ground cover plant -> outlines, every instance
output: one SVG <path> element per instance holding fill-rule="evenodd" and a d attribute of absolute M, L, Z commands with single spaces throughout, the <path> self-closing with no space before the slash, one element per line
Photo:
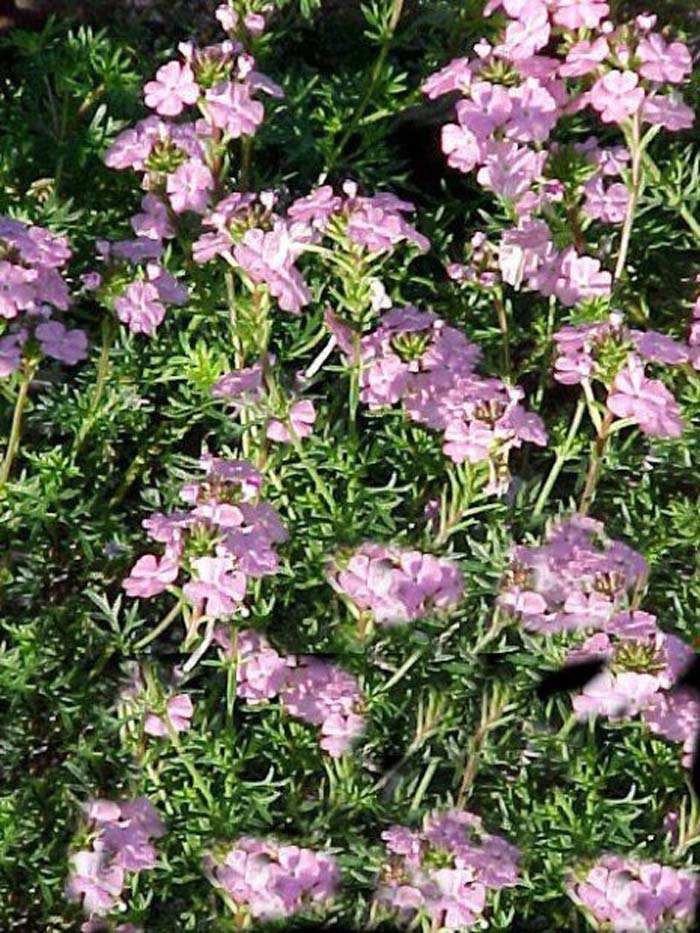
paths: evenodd
<path fill-rule="evenodd" d="M 644 6 L 610 0 L 410 0 L 189 3 L 133 2 L 71 6 L 1 36 L 0 153 L 0 763 L 0 929 L 27 931 L 365 930 L 670 931 L 695 929 L 700 811 L 694 754 L 700 719 L 695 659 L 700 643 L 700 152 L 697 135 L 699 18 L 690 1 Z"/>

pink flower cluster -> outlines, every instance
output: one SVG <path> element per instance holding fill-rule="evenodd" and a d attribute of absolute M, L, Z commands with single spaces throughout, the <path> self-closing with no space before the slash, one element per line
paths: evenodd
<path fill-rule="evenodd" d="M 614 313 L 606 321 L 576 326 L 566 326 L 554 334 L 558 355 L 555 361 L 554 378 L 566 385 L 590 383 L 597 379 L 608 388 L 607 408 L 619 418 L 629 418 L 637 424 L 642 432 L 651 436 L 675 438 L 680 436 L 683 426 L 678 403 L 661 381 L 646 377 L 644 361 L 674 366 L 691 362 L 692 348 L 659 332 L 631 330 L 624 325 L 622 315 Z"/>
<path fill-rule="evenodd" d="M 401 826 L 394 826 L 382 833 L 390 857 L 381 874 L 375 897 L 377 903 L 402 923 L 408 923 L 419 917 L 429 919 L 435 928 L 455 930 L 470 929 L 482 919 L 486 908 L 488 891 L 512 886 L 517 883 L 519 850 L 504 839 L 486 832 L 479 817 L 469 812 L 454 809 L 426 815 L 422 831 L 413 831 Z"/>
<path fill-rule="evenodd" d="M 449 326 L 433 314 L 410 306 L 385 313 L 377 330 L 361 339 L 361 400 L 374 410 L 400 402 L 411 419 L 443 433 L 443 451 L 453 462 L 490 463 L 494 485 L 507 462 L 509 450 L 527 441 L 542 446 L 547 442 L 546 430 L 540 417 L 526 411 L 521 404 L 524 394 L 521 388 L 508 386 L 501 379 L 479 376 L 474 369 L 482 352 L 458 330 Z"/>
<path fill-rule="evenodd" d="M 691 53 L 681 41 L 668 44 L 661 34 L 652 31 L 656 17 L 642 17 L 618 29 L 606 20 L 608 4 L 584 0 L 507 0 L 487 6 L 492 10 L 502 6 L 510 20 L 502 43 L 494 47 L 482 40 L 475 47 L 475 58 L 457 58 L 424 82 L 423 91 L 430 99 L 457 91 L 464 97 L 456 105 L 456 122 L 443 126 L 442 147 L 450 166 L 467 174 L 476 170 L 476 182 L 512 204 L 519 222 L 505 233 L 496 254 L 503 282 L 518 288 L 523 285 L 568 305 L 611 292 L 611 277 L 594 258 L 582 255 L 582 236 L 574 230 L 575 244 L 560 250 L 555 245 L 548 225 L 566 194 L 568 214 L 577 214 L 581 200 L 584 214 L 607 223 L 621 223 L 630 205 L 629 191 L 621 181 L 605 182 L 618 175 L 631 157 L 625 148 L 600 149 L 594 137 L 571 148 L 595 167 L 574 198 L 557 177 L 558 145 L 545 146 L 560 118 L 590 105 L 603 121 L 628 125 L 631 119 L 677 131 L 691 127 L 694 112 L 674 96 L 664 93 L 666 86 L 682 83 L 691 71 Z M 451 276 L 489 286 L 499 281 L 494 268 L 484 268 L 483 242 L 477 242 L 470 270 L 454 264 Z M 577 30 L 586 29 L 584 39 Z"/>
<path fill-rule="evenodd" d="M 217 458 L 207 455 L 200 460 L 206 475 L 203 481 L 188 483 L 181 489 L 181 496 L 190 508 L 169 514 L 156 513 L 142 523 L 151 539 L 165 545 L 163 556 L 148 554 L 140 558 L 122 585 L 130 597 L 151 598 L 174 586 L 182 571 L 188 576 L 182 591 L 194 608 L 194 620 L 226 618 L 239 611 L 246 594 L 248 579 L 276 573 L 279 561 L 273 546 L 286 541 L 287 535 L 274 508 L 260 499 L 261 475 L 248 462 Z"/>
<path fill-rule="evenodd" d="M 294 915 L 328 903 L 336 894 L 341 874 L 333 856 L 310 849 L 242 836 L 229 851 L 206 855 L 203 869 L 209 881 L 226 893 L 241 915 L 255 919 L 270 920 Z"/>
<path fill-rule="evenodd" d="M 147 234 L 140 235 L 135 239 L 110 243 L 103 240 L 97 241 L 98 254 L 102 264 L 100 272 L 93 271 L 82 278 L 87 290 L 96 292 L 107 305 L 112 307 L 119 320 L 126 325 L 132 333 L 152 336 L 165 318 L 167 307 L 184 305 L 188 299 L 188 289 L 166 270 L 162 263 L 164 245 L 154 228 Z M 151 195 L 147 195 L 142 203 L 146 212 L 154 210 L 154 205 L 159 202 Z M 173 236 L 172 232 L 162 235 Z"/>
<path fill-rule="evenodd" d="M 251 630 L 242 630 L 238 636 L 237 671 L 237 695 L 250 704 L 257 704 L 278 697 L 285 711 L 309 724 L 320 727 L 321 736 L 320 745 L 331 757 L 340 758 L 364 729 L 364 719 L 361 715 L 363 695 L 355 678 L 327 660 L 310 656 L 281 656 L 263 636 Z M 223 629 L 218 629 L 215 636 L 227 654 L 231 652 L 230 638 Z"/>
<path fill-rule="evenodd" d="M 567 892 L 574 902 L 585 910 L 599 924 L 616 933 L 630 933 L 635 930 L 656 933 L 678 928 L 692 920 L 696 901 L 700 892 L 696 875 L 692 872 L 663 865 L 611 854 L 602 856 L 591 866 L 583 877 L 571 878 Z"/>
<path fill-rule="evenodd" d="M 634 629 L 639 612 L 630 612 L 632 596 L 644 587 L 649 569 L 642 555 L 621 542 L 608 539 L 604 534 L 602 522 L 575 515 L 555 523 L 549 530 L 544 543 L 540 545 L 514 547 L 499 604 L 522 622 L 527 630 L 545 633 L 583 629 L 620 632 Z"/>
<path fill-rule="evenodd" d="M 343 184 L 343 195 L 336 195 L 330 185 L 321 186 L 309 195 L 293 201 L 284 213 L 277 208 L 277 196 L 267 191 L 259 195 L 234 193 L 218 203 L 203 219 L 203 226 L 208 229 L 193 245 L 194 260 L 203 264 L 220 255 L 254 285 L 264 284 L 283 310 L 297 314 L 311 299 L 311 294 L 295 262 L 306 250 L 319 248 L 325 236 L 343 253 L 361 248 L 371 255 L 390 253 L 400 242 L 413 242 L 422 252 L 429 248 L 429 242 L 409 224 L 404 215 L 413 211 L 415 206 L 388 193 L 362 197 L 353 181 Z"/>
<path fill-rule="evenodd" d="M 312 400 L 300 399 L 296 401 L 280 400 L 277 406 L 273 406 L 272 399 L 264 384 L 262 363 L 259 362 L 242 370 L 227 372 L 217 381 L 212 390 L 212 396 L 226 399 L 234 404 L 234 413 L 245 410 L 254 421 L 261 421 L 265 423 L 265 435 L 268 439 L 287 444 L 292 440 L 291 430 L 299 440 L 307 437 L 312 433 L 316 418 L 316 410 Z M 281 404 L 283 410 L 272 411 Z"/>
<path fill-rule="evenodd" d="M 606 662 L 606 669 L 590 681 L 573 701 L 573 708 L 578 717 L 584 719 L 592 713 L 615 720 L 633 717 L 640 713 L 662 693 L 673 685 L 693 657 L 692 649 L 678 638 L 656 628 L 654 616 L 639 611 L 630 614 L 634 624 L 630 627 L 625 618 L 617 620 L 619 632 L 614 625 L 609 626 L 608 633 L 598 633 L 588 638 L 581 647 L 568 655 L 567 664 L 599 658 Z"/>
<path fill-rule="evenodd" d="M 0 378 L 8 377 L 21 366 L 23 352 L 39 353 L 69 365 L 74 365 L 87 356 L 87 336 L 81 329 L 68 330 L 61 322 L 51 319 L 54 310 L 66 311 L 70 304 L 70 293 L 62 274 L 71 255 L 67 241 L 38 226 L 29 225 L 10 217 L 0 217 L 0 321 L 10 321 L 0 339 Z"/>
<path fill-rule="evenodd" d="M 522 622 L 527 630 L 549 634 L 562 631 L 596 632 L 568 656 L 568 664 L 597 659 L 605 661 L 605 669 L 593 678 L 573 700 L 574 711 L 580 719 L 595 714 L 618 720 L 640 715 L 652 732 L 683 745 L 683 765 L 690 766 L 695 736 L 700 725 L 700 700 L 691 688 L 674 689 L 676 683 L 693 658 L 692 649 L 677 637 L 658 629 L 655 616 L 635 607 L 647 580 L 648 568 L 642 556 L 621 542 L 605 539 L 602 523 L 576 515 L 553 525 L 543 546 L 515 546 L 499 604 Z"/>
<path fill-rule="evenodd" d="M 691 766 L 695 740 L 700 724 L 700 702 L 695 691 L 685 688 L 671 690 L 694 657 L 692 649 L 680 639 L 656 628 L 655 617 L 644 612 L 638 611 L 625 615 L 609 628 L 611 635 L 598 634 L 588 638 L 580 648 L 569 655 L 568 661 L 590 660 L 595 657 L 605 659 L 608 668 L 593 678 L 573 701 L 574 710 L 581 719 L 592 713 L 616 720 L 640 715 L 651 731 L 671 741 L 682 743 L 682 762 L 685 767 Z"/>
<path fill-rule="evenodd" d="M 333 589 L 343 597 L 357 614 L 368 614 L 378 625 L 389 626 L 413 621 L 434 613 L 447 612 L 457 605 L 462 595 L 463 583 L 461 572 L 451 561 L 413 550 L 403 550 L 396 547 L 367 542 L 347 557 L 337 557 L 327 566 L 328 580 Z"/>
<path fill-rule="evenodd" d="M 101 917 L 122 906 L 121 896 L 127 872 L 135 873 L 152 868 L 156 865 L 156 851 L 150 840 L 165 835 L 165 828 L 159 816 L 147 798 L 139 798 L 131 801 L 114 802 L 106 800 L 93 800 L 85 809 L 91 835 L 91 848 L 79 851 L 71 856 L 71 869 L 67 885 L 67 896 L 69 900 L 81 903 L 84 910 L 90 917 Z M 100 929 L 88 925 L 83 929 Z"/>

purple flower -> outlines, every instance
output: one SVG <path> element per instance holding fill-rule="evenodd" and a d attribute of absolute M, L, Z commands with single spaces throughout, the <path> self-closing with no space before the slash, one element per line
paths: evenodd
<path fill-rule="evenodd" d="M 247 82 L 226 82 L 206 92 L 206 108 L 207 118 L 213 126 L 224 130 L 232 139 L 253 135 L 264 119 L 264 106 L 259 102 L 254 100 L 251 95 L 251 85 Z"/>
<path fill-rule="evenodd" d="M 166 188 L 174 212 L 178 214 L 190 211 L 201 213 L 206 209 L 209 199 L 209 195 L 214 185 L 214 178 L 209 168 L 200 159 L 190 159 L 178 167 L 173 173 L 168 175 Z"/>
<path fill-rule="evenodd" d="M 289 420 L 296 435 L 300 439 L 307 437 L 313 432 L 313 428 L 316 418 L 316 410 L 311 400 L 300 400 L 292 405 L 289 412 Z M 276 419 L 269 421 L 266 432 L 266 438 L 279 442 L 286 443 L 291 442 L 291 436 L 286 424 Z"/>
<path fill-rule="evenodd" d="M 132 333 L 143 333 L 151 337 L 165 317 L 165 309 L 156 286 L 150 282 L 136 281 L 128 285 L 123 295 L 115 299 L 114 307 L 120 321 L 127 324 Z"/>
<path fill-rule="evenodd" d="M 213 885 L 224 890 L 237 909 L 245 909 L 253 918 L 266 920 L 292 916 L 310 905 L 326 903 L 335 896 L 340 879 L 340 873 L 335 860 L 332 856 L 291 845 L 282 845 L 276 842 L 265 842 L 249 837 L 243 837 L 227 852 L 221 856 L 208 855 L 204 862 L 205 873 Z"/>
<path fill-rule="evenodd" d="M 108 854 L 103 848 L 96 845 L 94 851 L 82 850 L 72 855 L 70 860 L 71 868 L 66 891 L 67 900 L 81 902 L 85 911 L 89 914 L 104 915 L 112 911 L 118 904 L 124 885 L 124 868 L 109 862 Z"/>
<path fill-rule="evenodd" d="M 166 712 L 167 719 L 171 729 L 178 733 L 188 731 L 191 725 L 194 708 L 190 698 L 187 694 L 176 694 L 167 701 Z M 149 713 L 146 717 L 144 723 L 144 732 L 152 736 L 163 737 L 169 734 L 167 725 L 163 718 L 153 713 Z"/>
<path fill-rule="evenodd" d="M 607 400 L 607 406 L 611 412 L 621 418 L 632 418 L 644 433 L 657 437 L 678 438 L 684 430 L 678 405 L 672 395 L 660 381 L 649 379 L 645 376 L 643 363 L 635 355 L 629 355 L 626 366 L 618 372 Z"/>
<path fill-rule="evenodd" d="M 418 552 L 367 543 L 358 548 L 347 560 L 333 562 L 328 566 L 329 582 L 334 589 L 348 598 L 359 612 L 368 611 L 379 624 L 388 625 L 413 621 L 430 613 L 450 610 L 460 601 L 462 593 L 462 577 L 457 567 L 449 561 Z"/>
<path fill-rule="evenodd" d="M 246 596 L 246 577 L 244 573 L 234 569 L 234 562 L 230 556 L 223 557 L 202 557 L 192 561 L 192 568 L 196 574 L 195 578 L 183 586 L 183 592 L 193 603 L 198 614 L 203 614 L 210 618 L 224 618 L 233 614 Z"/>
<path fill-rule="evenodd" d="M 148 82 L 144 88 L 146 106 L 157 111 L 160 115 L 172 117 L 178 116 L 185 108 L 197 102 L 200 92 L 191 69 L 188 64 L 182 65 L 176 61 L 171 61 L 157 71 L 155 80 Z"/>
<path fill-rule="evenodd" d="M 123 581 L 122 586 L 130 597 L 149 598 L 165 591 L 169 585 L 175 581 L 179 572 L 179 562 L 177 553 L 167 553 L 160 559 L 150 554 L 145 555 L 139 559 L 132 569 L 130 575 Z"/>
<path fill-rule="evenodd" d="M 697 879 L 693 873 L 652 862 L 644 862 L 614 855 L 603 855 L 588 871 L 583 880 L 571 880 L 567 892 L 574 902 L 591 913 L 597 923 L 604 924 L 616 933 L 629 933 L 636 930 L 660 933 L 692 918 L 699 888 Z"/>
<path fill-rule="evenodd" d="M 21 366 L 21 360 L 22 346 L 26 341 L 27 335 L 27 331 L 21 331 L 0 338 L 0 378 L 5 378 L 11 375 Z"/>
<path fill-rule="evenodd" d="M 79 361 L 87 357 L 87 335 L 81 329 L 68 330 L 58 321 L 49 321 L 38 326 L 34 332 L 39 341 L 42 352 L 46 355 L 70 365 L 74 365 Z"/>

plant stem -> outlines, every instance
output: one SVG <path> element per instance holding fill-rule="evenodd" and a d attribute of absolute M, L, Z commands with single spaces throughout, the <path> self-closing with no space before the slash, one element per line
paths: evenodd
<path fill-rule="evenodd" d="M 250 180 L 252 161 L 252 156 L 253 140 L 251 136 L 247 136 L 242 139 L 241 148 L 241 163 L 239 187 L 241 191 L 246 192 L 250 184 Z"/>
<path fill-rule="evenodd" d="M 95 421 L 97 411 L 109 373 L 109 359 L 110 353 L 116 333 L 116 323 L 112 314 L 106 314 L 102 321 L 102 344 L 96 379 L 93 393 L 89 408 L 73 444 L 73 455 L 77 454 L 82 447 Z"/>
<path fill-rule="evenodd" d="M 538 517 L 542 512 L 548 500 L 552 489 L 557 480 L 565 462 L 569 458 L 571 449 L 579 429 L 583 415 L 586 409 L 586 402 L 584 398 L 580 398 L 578 402 L 562 449 L 558 451 L 550 472 L 543 484 L 533 511 L 533 517 Z"/>
<path fill-rule="evenodd" d="M 504 367 L 504 375 L 509 378 L 511 370 L 511 363 L 509 343 L 509 333 L 507 316 L 502 294 L 497 292 L 494 297 L 494 302 L 502 338 L 503 361 Z"/>
<path fill-rule="evenodd" d="M 24 361 L 23 366 L 23 377 L 20 384 L 14 410 L 10 434 L 7 447 L 0 471 L 0 491 L 5 486 L 9 478 L 14 460 L 19 449 L 23 417 L 28 397 L 29 387 L 37 366 L 36 362 Z"/>
<path fill-rule="evenodd" d="M 336 505 L 331 492 L 318 472 L 315 466 L 309 459 L 304 451 L 302 442 L 298 435 L 290 418 L 285 421 L 285 426 L 290 436 L 291 442 L 300 461 L 313 481 L 317 491 L 324 500 L 329 509 L 331 514 L 334 514 Z"/>
<path fill-rule="evenodd" d="M 618 282 L 626 267 L 627 257 L 636 210 L 643 186 L 644 176 L 642 166 L 643 149 L 640 138 L 641 130 L 641 120 L 638 112 L 633 119 L 629 142 L 632 159 L 631 171 L 632 175 L 632 185 L 623 227 L 617 261 L 614 276 L 614 283 Z"/>
<path fill-rule="evenodd" d="M 152 631 L 134 646 L 134 651 L 140 651 L 154 640 L 168 628 L 180 613 L 183 604 L 181 600 L 178 601 Z"/>
<path fill-rule="evenodd" d="M 163 718 L 170 738 L 177 753 L 179 759 L 190 775 L 194 785 L 200 793 L 209 809 L 210 813 L 216 809 L 214 800 L 210 790 L 204 782 L 201 776 L 185 752 L 177 732 L 173 729 L 166 714 Z"/>
<path fill-rule="evenodd" d="M 588 469 L 579 509 L 580 515 L 587 515 L 594 497 L 603 458 L 605 453 L 614 416 L 611 412 L 606 412 L 598 432 Z"/>
<path fill-rule="evenodd" d="M 487 705 L 486 700 L 482 705 L 482 716 L 481 723 L 469 742 L 468 757 L 457 797 L 456 804 L 459 808 L 463 808 L 471 793 L 474 780 L 478 768 L 479 758 L 489 732 L 502 722 L 502 715 L 507 704 L 507 693 L 496 690 L 493 695 L 490 704 Z"/>
<path fill-rule="evenodd" d="M 365 92 L 348 123 L 347 127 L 340 140 L 333 150 L 326 166 L 326 174 L 332 171 L 343 152 L 348 142 L 356 131 L 372 98 L 384 67 L 395 32 L 403 10 L 404 0 L 393 0 L 391 12 L 378 56 L 373 66 Z"/>

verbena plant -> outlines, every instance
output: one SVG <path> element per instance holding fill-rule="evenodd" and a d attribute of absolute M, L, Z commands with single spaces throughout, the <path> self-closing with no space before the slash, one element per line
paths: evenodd
<path fill-rule="evenodd" d="M 700 502 L 700 162 L 694 117 L 699 95 L 694 63 L 700 26 L 692 4 L 668 3 L 651 14 L 633 4 L 584 0 L 392 0 L 168 5 L 156 1 L 93 9 L 98 28 L 53 18 L 38 32 L 15 31 L 2 39 L 0 195 L 1 654 L 0 929 L 85 931 L 283 929 L 681 930 L 691 928 L 698 894 L 693 867 L 700 822 L 692 765 L 700 714 L 692 663 L 698 642 Z"/>

